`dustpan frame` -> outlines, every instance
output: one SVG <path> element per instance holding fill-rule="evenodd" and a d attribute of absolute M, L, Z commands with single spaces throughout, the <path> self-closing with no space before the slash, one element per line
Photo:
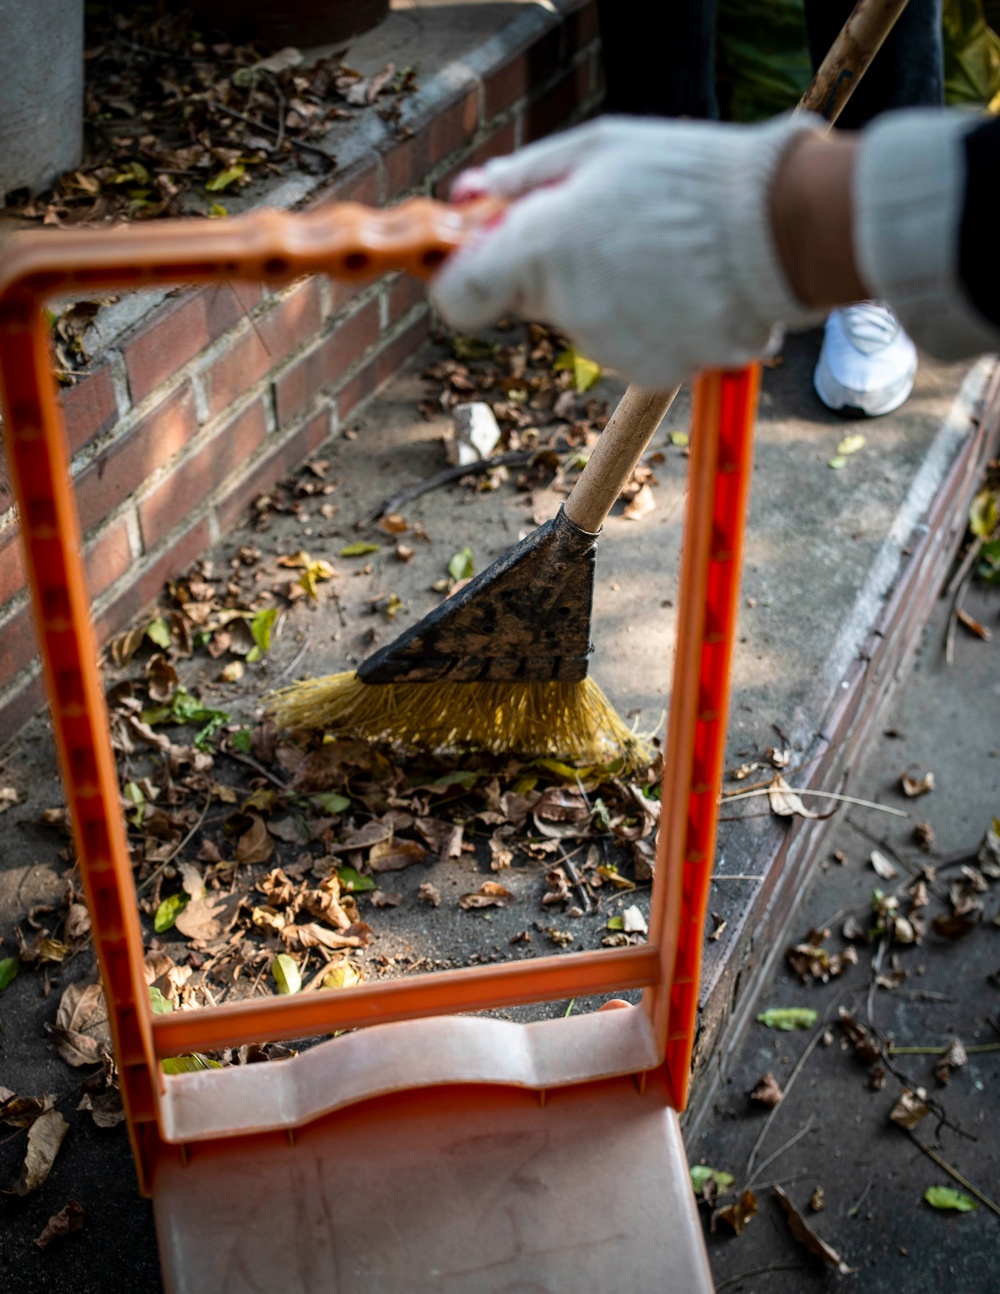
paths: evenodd
<path fill-rule="evenodd" d="M 146 1137 L 157 1128 L 166 1080 L 158 1061 L 167 1056 L 260 1040 L 305 1036 L 368 1024 L 638 988 L 662 1048 L 673 1104 L 684 1107 L 696 1012 L 703 918 L 711 870 L 736 607 L 757 370 L 704 376 L 695 386 L 689 499 L 685 527 L 678 618 L 679 628 L 649 942 L 643 946 L 561 955 L 311 994 L 245 1002 L 153 1017 L 143 972 L 143 943 L 89 603 L 65 431 L 53 379 L 43 304 L 55 295 L 175 283 L 245 281 L 282 285 L 308 272 L 357 279 L 396 268 L 427 275 L 483 215 L 418 199 L 385 214 L 347 204 L 302 216 L 262 211 L 237 220 L 20 235 L 8 243 L 0 276 L 0 371 L 10 469 L 20 513 L 27 574 L 60 763 L 105 994 L 130 1132 L 141 1168 Z"/>

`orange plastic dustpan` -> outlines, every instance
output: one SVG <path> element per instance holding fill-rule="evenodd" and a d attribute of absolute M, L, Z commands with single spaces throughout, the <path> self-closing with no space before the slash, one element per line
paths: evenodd
<path fill-rule="evenodd" d="M 143 970 L 143 944 L 89 607 L 65 436 L 53 383 L 44 305 L 50 296 L 162 284 L 245 280 L 280 285 L 309 272 L 356 279 L 396 268 L 427 275 L 485 214 L 419 200 L 380 214 L 344 204 L 301 216 L 262 211 L 239 219 L 21 235 L 8 241 L 0 274 L 0 357 L 7 444 L 55 733 L 141 1189 L 154 1200 L 165 1285 L 174 1291 L 446 1292 L 511 1291 L 710 1291 L 711 1281 L 676 1117 L 686 1100 L 695 1025 L 704 919 L 713 856 L 758 370 L 710 374 L 696 382 L 675 662 L 649 941 L 641 946 L 538 958 L 304 995 L 248 1000 L 205 1010 L 152 1016 Z M 165 1076 L 160 1061 L 183 1052 L 352 1030 L 284 1062 Z M 523 1025 L 463 1012 L 643 988 L 642 1004 Z"/>

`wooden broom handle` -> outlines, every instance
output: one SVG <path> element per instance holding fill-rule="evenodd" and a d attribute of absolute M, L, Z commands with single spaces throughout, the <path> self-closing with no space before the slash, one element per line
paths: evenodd
<path fill-rule="evenodd" d="M 564 506 L 565 515 L 583 531 L 598 533 L 680 388 L 658 393 L 629 386 L 611 417 Z M 796 108 L 816 112 L 834 123 L 909 0 L 859 0 Z"/>

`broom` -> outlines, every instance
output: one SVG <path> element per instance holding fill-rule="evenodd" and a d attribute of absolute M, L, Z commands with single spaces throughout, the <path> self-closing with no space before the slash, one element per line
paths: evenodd
<path fill-rule="evenodd" d="M 564 504 L 557 514 L 395 640 L 350 671 L 296 683 L 269 696 L 264 709 L 281 728 L 316 729 L 391 743 L 401 749 L 452 752 L 472 749 L 532 758 L 547 756 L 584 764 L 605 764 L 621 759 L 627 772 L 650 763 L 651 749 L 629 730 L 588 670 L 596 549 L 600 529 L 677 392 L 653 393 L 630 387 L 622 398 Z"/>
<path fill-rule="evenodd" d="M 629 386 L 561 510 L 453 596 L 353 671 L 296 683 L 267 697 L 264 709 L 282 729 L 319 729 L 393 744 L 406 751 L 454 752 L 471 749 L 530 758 L 558 757 L 573 763 L 604 764 L 621 759 L 624 771 L 636 771 L 650 761 L 652 751 L 625 724 L 588 671 L 596 546 L 603 523 L 677 392 L 653 393 Z M 859 0 L 797 107 L 819 113 L 834 122 L 908 1 Z"/>

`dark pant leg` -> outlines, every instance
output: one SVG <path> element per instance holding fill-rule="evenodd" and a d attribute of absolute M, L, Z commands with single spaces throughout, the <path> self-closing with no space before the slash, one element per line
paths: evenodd
<path fill-rule="evenodd" d="M 715 0 L 670 0 L 654 5 L 645 0 L 598 0 L 603 62 L 606 85 L 605 113 L 647 116 L 714 118 L 719 116 L 715 90 Z"/>
<path fill-rule="evenodd" d="M 840 117 L 838 124 L 841 129 L 859 129 L 880 113 L 893 109 L 918 106 L 942 106 L 944 101 L 943 76 L 943 43 L 941 21 L 941 0 L 910 0 Z M 853 7 L 853 0 L 805 0 L 805 19 L 813 65 L 817 69 Z"/>

